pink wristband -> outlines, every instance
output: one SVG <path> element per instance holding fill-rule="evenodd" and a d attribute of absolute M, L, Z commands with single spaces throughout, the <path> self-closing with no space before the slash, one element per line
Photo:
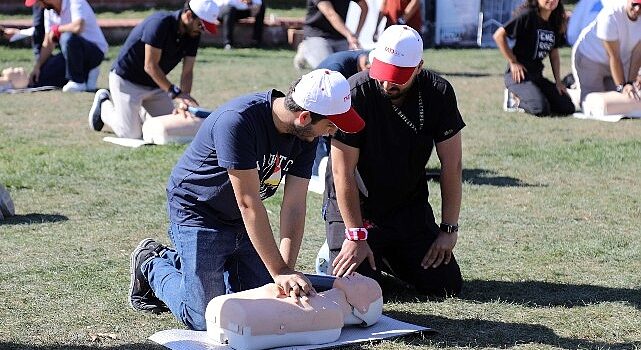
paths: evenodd
<path fill-rule="evenodd" d="M 354 241 L 367 240 L 368 236 L 368 232 L 367 229 L 363 228 L 346 228 L 345 231 L 345 238 L 348 240 Z"/>
<path fill-rule="evenodd" d="M 59 25 L 54 25 L 52 26 L 51 27 L 51 31 L 53 34 L 55 39 L 58 40 L 60 38 L 61 34 L 61 32 L 59 30 Z"/>

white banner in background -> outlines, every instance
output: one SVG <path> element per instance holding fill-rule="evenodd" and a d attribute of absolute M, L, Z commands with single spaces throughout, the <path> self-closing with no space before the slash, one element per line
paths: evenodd
<path fill-rule="evenodd" d="M 479 26 L 479 17 L 481 0 L 438 0 L 436 7 L 436 28 L 435 43 L 439 46 L 478 46 Z"/>

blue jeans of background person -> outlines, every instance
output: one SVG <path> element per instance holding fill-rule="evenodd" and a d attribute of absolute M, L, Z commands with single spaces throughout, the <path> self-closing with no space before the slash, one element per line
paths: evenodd
<path fill-rule="evenodd" d="M 87 40 L 79 35 L 68 32 L 63 32 L 59 41 L 60 47 L 66 61 L 66 78 L 77 83 L 85 83 L 90 70 L 100 65 L 104 57 L 104 53 L 93 43 Z"/>
<path fill-rule="evenodd" d="M 252 245 L 244 229 L 218 229 L 184 226 L 172 223 L 168 232 L 175 248 L 167 250 L 159 257 L 151 259 L 142 266 L 142 270 L 157 297 L 164 301 L 175 317 L 192 330 L 206 330 L 205 310 L 210 300 L 217 296 L 254 288 L 270 283 L 272 279 L 268 271 Z"/>

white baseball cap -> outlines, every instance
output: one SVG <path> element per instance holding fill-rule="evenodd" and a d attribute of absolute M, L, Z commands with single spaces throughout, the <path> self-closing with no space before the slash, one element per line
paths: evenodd
<path fill-rule="evenodd" d="M 343 75 L 337 72 L 325 69 L 318 69 L 302 76 L 300 80 L 294 88 L 292 95 L 293 100 L 301 107 L 306 110 L 321 115 L 325 116 L 341 130 L 347 133 L 356 133 L 363 129 L 365 122 L 351 106 L 351 94 L 349 84 Z"/>
<path fill-rule="evenodd" d="M 423 53 L 423 42 L 419 33 L 411 27 L 404 25 L 392 25 L 386 29 L 381 35 L 374 50 L 373 59 L 369 73 L 370 77 L 382 81 L 386 81 L 401 85 L 406 84 L 417 66 L 421 62 Z"/>
<path fill-rule="evenodd" d="M 217 31 L 216 23 L 219 11 L 218 5 L 212 0 L 190 0 L 189 7 L 194 14 L 199 18 L 200 18 L 206 31 L 210 33 L 215 34 Z"/>

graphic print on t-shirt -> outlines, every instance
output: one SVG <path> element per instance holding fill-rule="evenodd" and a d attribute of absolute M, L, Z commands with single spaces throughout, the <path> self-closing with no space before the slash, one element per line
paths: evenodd
<path fill-rule="evenodd" d="M 259 170 L 260 190 L 260 196 L 262 200 L 269 198 L 275 193 L 281 181 L 284 172 L 288 171 L 294 160 L 288 160 L 286 156 L 283 156 L 278 154 L 270 154 L 264 156 L 262 164 L 256 164 Z"/>
<path fill-rule="evenodd" d="M 542 29 L 537 29 L 537 43 L 535 49 L 534 55 L 534 59 L 542 59 L 546 57 L 550 51 L 554 48 L 555 42 L 555 35 L 553 31 Z"/>

